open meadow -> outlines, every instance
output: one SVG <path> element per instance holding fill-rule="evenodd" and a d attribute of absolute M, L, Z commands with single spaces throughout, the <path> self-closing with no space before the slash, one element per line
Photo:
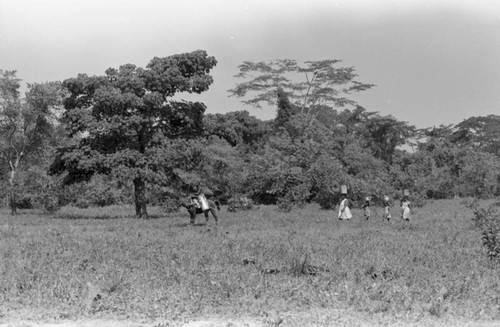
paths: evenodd
<path fill-rule="evenodd" d="M 264 206 L 252 211 L 229 212 L 222 208 L 218 227 L 212 219 L 204 226 L 204 217 L 198 216 L 195 226 L 189 225 L 189 215 L 183 210 L 174 214 L 162 214 L 158 208 L 151 208 L 152 219 L 142 220 L 132 218 L 133 207 L 111 207 L 88 209 L 64 208 L 53 215 L 24 211 L 13 217 L 5 211 L 0 216 L 0 323 L 16 320 L 51 321 L 81 319 L 112 319 L 157 322 L 155 326 L 169 326 L 198 317 L 250 317 L 267 326 L 308 326 L 355 325 L 361 321 L 371 324 L 415 324 L 426 321 L 426 325 L 454 323 L 493 323 L 500 319 L 500 265 L 488 258 L 482 245 L 481 235 L 474 225 L 471 211 L 457 199 L 430 202 L 424 207 L 415 209 L 412 223 L 401 222 L 398 206 L 393 207 L 393 220 L 388 223 L 382 219 L 382 208 L 373 208 L 374 216 L 366 222 L 359 207 L 353 210 L 354 220 L 339 222 L 334 211 L 324 211 L 313 205 L 287 213 L 279 212 L 274 206 Z"/>

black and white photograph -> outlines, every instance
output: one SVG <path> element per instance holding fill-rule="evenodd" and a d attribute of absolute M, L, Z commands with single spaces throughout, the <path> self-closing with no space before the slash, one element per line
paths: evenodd
<path fill-rule="evenodd" d="M 500 0 L 0 0 L 0 327 L 299 327 L 303 326 L 500 327 Z"/>

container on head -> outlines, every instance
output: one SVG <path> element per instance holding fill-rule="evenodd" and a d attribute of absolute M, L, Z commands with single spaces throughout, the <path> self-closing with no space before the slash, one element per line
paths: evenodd
<path fill-rule="evenodd" d="M 410 194 L 408 189 L 404 189 L 403 192 L 403 196 L 409 196 Z"/>
<path fill-rule="evenodd" d="M 341 185 L 340 190 L 342 195 L 343 194 L 347 194 L 347 185 Z"/>

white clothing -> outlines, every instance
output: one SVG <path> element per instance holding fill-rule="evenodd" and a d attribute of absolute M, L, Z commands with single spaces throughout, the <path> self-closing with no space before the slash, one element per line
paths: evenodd
<path fill-rule="evenodd" d="M 199 199 L 193 198 L 191 200 L 191 204 L 196 208 L 200 208 L 200 204 L 198 200 Z"/>
<path fill-rule="evenodd" d="M 203 194 L 200 194 L 198 197 L 199 202 L 203 211 L 208 210 L 209 208 L 208 200 L 206 198 Z"/>
<path fill-rule="evenodd" d="M 352 218 L 352 215 L 350 210 L 348 206 L 348 199 L 343 199 L 340 204 L 339 207 L 339 211 L 338 218 L 340 219 L 344 219 L 348 220 Z"/>
<path fill-rule="evenodd" d="M 406 220 L 410 220 L 411 216 L 410 206 L 409 206 L 411 202 L 407 201 L 404 202 L 403 201 L 401 205 L 402 209 L 402 218 Z"/>

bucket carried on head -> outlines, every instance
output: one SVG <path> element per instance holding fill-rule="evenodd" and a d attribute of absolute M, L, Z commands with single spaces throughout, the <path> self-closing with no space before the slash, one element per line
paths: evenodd
<path fill-rule="evenodd" d="M 347 194 L 347 185 L 341 185 L 340 188 L 340 193 L 343 194 Z"/>

